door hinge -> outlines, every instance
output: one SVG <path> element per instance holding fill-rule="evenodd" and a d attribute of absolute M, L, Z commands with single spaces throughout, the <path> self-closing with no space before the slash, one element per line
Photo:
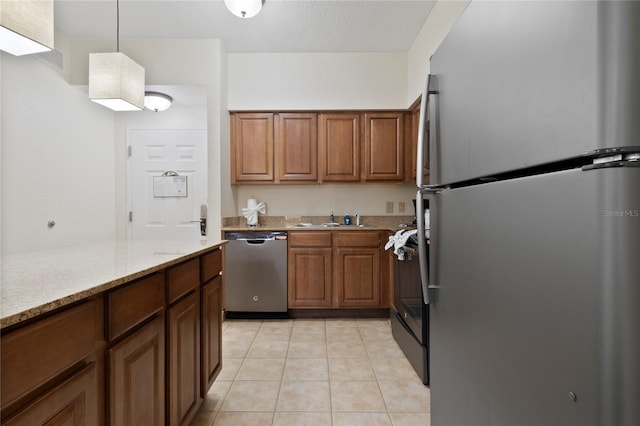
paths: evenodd
<path fill-rule="evenodd" d="M 127 148 L 128 157 L 131 157 L 132 155 L 132 147 L 130 144 Z"/>
<path fill-rule="evenodd" d="M 132 222 L 132 216 L 133 218 L 132 211 L 129 211 L 128 214 L 128 218 L 129 222 Z"/>

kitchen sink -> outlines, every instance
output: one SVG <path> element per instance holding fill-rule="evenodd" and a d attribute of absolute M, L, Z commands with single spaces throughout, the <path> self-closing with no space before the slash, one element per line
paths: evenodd
<path fill-rule="evenodd" d="M 358 225 L 348 225 L 337 223 L 325 223 L 317 224 L 305 223 L 301 223 L 294 226 L 294 227 L 299 228 L 317 229 L 330 228 L 360 228 L 372 226 L 364 224 Z"/>

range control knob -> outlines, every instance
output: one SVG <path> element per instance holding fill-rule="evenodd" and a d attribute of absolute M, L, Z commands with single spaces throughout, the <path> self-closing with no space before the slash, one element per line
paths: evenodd
<path fill-rule="evenodd" d="M 253 296 L 253 301 L 256 302 L 259 300 L 258 296 Z"/>

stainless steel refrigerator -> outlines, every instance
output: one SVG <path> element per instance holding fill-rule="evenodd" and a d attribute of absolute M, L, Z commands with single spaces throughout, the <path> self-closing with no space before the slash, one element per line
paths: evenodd
<path fill-rule="evenodd" d="M 430 182 L 418 174 L 417 213 L 421 214 L 423 196 L 428 199 L 431 217 L 429 264 L 423 243 L 420 253 L 423 294 L 429 306 L 431 425 L 640 425 L 640 2 L 524 1 L 490 2 L 472 1 L 431 59 L 429 80 L 424 95 L 419 139 L 418 171 L 429 158 Z M 418 218 L 419 233 L 425 232 L 422 218 Z"/>

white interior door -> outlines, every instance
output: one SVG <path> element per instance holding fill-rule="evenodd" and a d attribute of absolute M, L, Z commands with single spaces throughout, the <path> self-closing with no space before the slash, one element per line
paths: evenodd
<path fill-rule="evenodd" d="M 206 205 L 207 195 L 207 132 L 203 129 L 131 129 L 129 133 L 130 158 L 129 189 L 130 220 L 129 225 L 129 238 L 135 240 L 178 240 L 199 239 L 201 235 L 200 230 L 201 206 Z M 172 174 L 176 172 L 177 178 L 162 178 L 163 174 Z"/>

